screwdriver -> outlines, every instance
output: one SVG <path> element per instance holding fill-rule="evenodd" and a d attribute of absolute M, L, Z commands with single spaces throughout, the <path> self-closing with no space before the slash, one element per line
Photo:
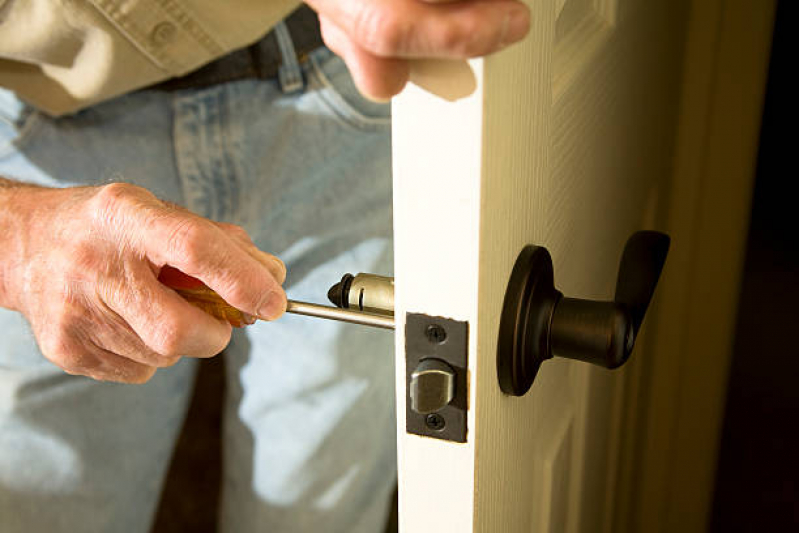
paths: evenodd
<path fill-rule="evenodd" d="M 345 274 L 341 281 L 333 286 L 328 293 L 329 299 L 338 306 L 333 307 L 288 299 L 286 312 L 301 315 L 341 321 L 351 323 L 385 329 L 395 329 L 393 311 L 393 279 L 371 274 Z M 230 305 L 214 291 L 199 280 L 167 265 L 162 268 L 158 280 L 174 290 L 189 303 L 209 314 L 238 328 L 253 324 L 258 319 Z"/>

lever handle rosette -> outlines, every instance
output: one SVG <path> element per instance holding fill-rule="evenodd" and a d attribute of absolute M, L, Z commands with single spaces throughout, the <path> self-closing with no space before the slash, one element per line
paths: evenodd
<path fill-rule="evenodd" d="M 498 376 L 501 389 L 508 394 L 523 395 L 530 387 L 542 362 L 554 356 L 570 358 L 609 368 L 617 368 L 626 362 L 630 355 L 665 262 L 670 242 L 668 235 L 653 231 L 641 231 L 632 235 L 626 244 L 619 267 L 615 296 L 613 301 L 597 301 L 565 297 L 554 286 L 551 256 L 544 247 L 526 246 L 517 259 L 506 292 L 500 326 L 497 362 Z"/>

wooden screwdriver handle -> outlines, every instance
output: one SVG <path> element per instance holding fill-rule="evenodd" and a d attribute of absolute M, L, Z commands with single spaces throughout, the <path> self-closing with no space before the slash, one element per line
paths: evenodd
<path fill-rule="evenodd" d="M 167 265 L 163 267 L 158 277 L 160 282 L 171 288 L 192 305 L 217 318 L 226 321 L 233 326 L 238 328 L 253 324 L 257 320 L 253 316 L 243 312 L 227 303 L 224 299 L 201 281 Z"/>

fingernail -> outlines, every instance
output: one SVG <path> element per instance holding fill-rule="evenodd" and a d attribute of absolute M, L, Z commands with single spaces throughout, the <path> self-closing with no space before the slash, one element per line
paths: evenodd
<path fill-rule="evenodd" d="M 524 5 L 517 5 L 510 10 L 507 16 L 505 25 L 507 29 L 501 43 L 505 45 L 519 41 L 529 32 L 530 20 L 529 9 Z"/>
<path fill-rule="evenodd" d="M 259 317 L 268 320 L 273 320 L 280 317 L 285 312 L 287 303 L 285 298 L 282 295 L 275 291 L 270 291 L 261 305 L 258 313 Z"/>
<path fill-rule="evenodd" d="M 277 268 L 273 272 L 278 282 L 282 284 L 286 278 L 287 270 L 285 265 L 282 260 L 274 256 L 262 252 L 262 254 L 274 264 Z"/>
<path fill-rule="evenodd" d="M 279 259 L 273 256 L 273 262 L 277 265 L 279 274 L 277 281 L 282 284 L 286 280 L 287 270 L 285 264 Z"/>
<path fill-rule="evenodd" d="M 270 256 L 271 260 L 277 265 L 279 266 L 281 270 L 285 271 L 286 269 L 284 262 L 282 260 L 275 256 Z"/>

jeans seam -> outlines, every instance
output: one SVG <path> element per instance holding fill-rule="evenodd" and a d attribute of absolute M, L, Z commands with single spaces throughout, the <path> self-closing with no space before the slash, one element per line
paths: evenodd
<path fill-rule="evenodd" d="M 18 134 L 13 140 L 0 146 L 0 158 L 6 157 L 14 152 L 17 152 L 28 143 L 38 129 L 42 122 L 42 118 L 40 113 L 32 108 L 29 108 L 25 111 L 26 115 L 21 122 L 21 124 L 17 130 Z"/>
<path fill-rule="evenodd" d="M 311 55 L 309 61 L 311 65 L 310 74 L 324 88 L 329 90 L 325 92 L 319 92 L 319 97 L 339 116 L 344 120 L 361 129 L 378 129 L 390 125 L 391 121 L 390 117 L 379 118 L 366 116 L 347 102 L 324 72 L 319 63 L 317 58 Z"/>

